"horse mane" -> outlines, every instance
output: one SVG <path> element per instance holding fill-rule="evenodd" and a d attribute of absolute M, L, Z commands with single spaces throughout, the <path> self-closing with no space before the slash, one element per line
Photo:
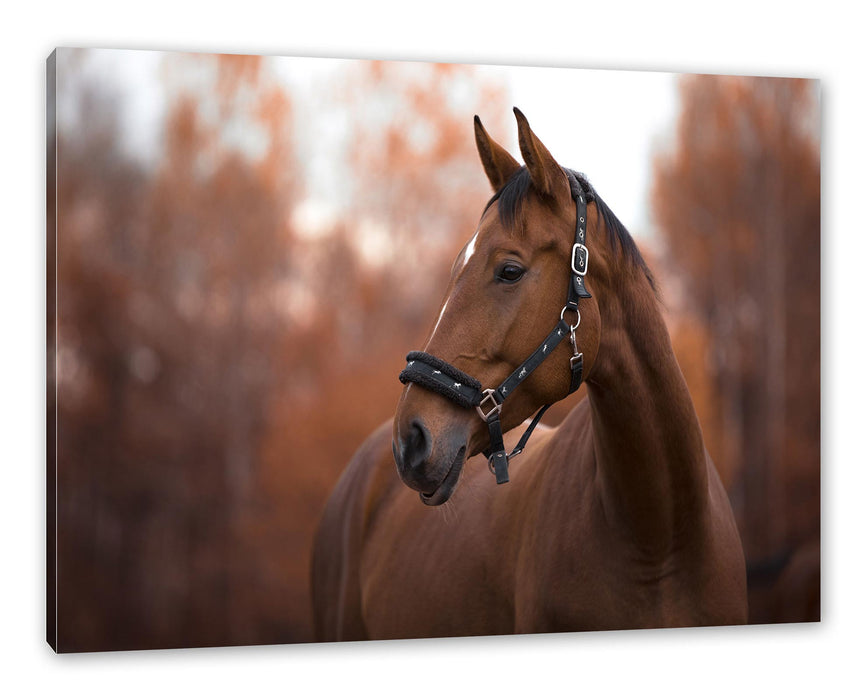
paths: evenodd
<path fill-rule="evenodd" d="M 619 250 L 628 263 L 638 266 L 643 271 L 653 290 L 657 295 L 657 290 L 653 276 L 638 247 L 633 238 L 625 226 L 599 195 L 584 174 L 569 169 L 568 171 L 576 177 L 587 196 L 587 201 L 595 203 L 608 235 L 608 242 L 613 250 Z M 531 177 L 525 166 L 521 166 L 488 202 L 484 210 L 486 212 L 494 203 L 498 202 L 498 211 L 501 223 L 508 229 L 514 229 L 522 204 L 526 199 L 531 187 Z"/>

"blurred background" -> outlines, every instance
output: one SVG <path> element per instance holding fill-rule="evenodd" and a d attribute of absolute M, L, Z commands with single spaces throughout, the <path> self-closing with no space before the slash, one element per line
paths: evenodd
<path fill-rule="evenodd" d="M 58 173 L 48 192 L 49 218 L 57 216 L 56 249 L 49 244 L 48 343 L 49 425 L 56 414 L 58 646 L 65 651 L 312 641 L 308 570 L 312 535 L 325 500 L 349 458 L 371 430 L 391 417 L 402 386 L 396 381 L 407 351 L 418 348 L 439 310 L 452 260 L 469 237 L 491 192 L 476 155 L 471 120 L 478 113 L 494 138 L 517 154 L 511 105 L 519 106 L 560 163 L 584 172 L 634 235 L 657 276 L 676 351 L 699 412 L 706 442 L 731 497 L 746 551 L 752 623 L 819 620 L 820 611 L 820 95 L 816 81 L 461 65 L 65 49 L 56 56 L 57 131 L 47 144 Z M 547 413 L 556 424 L 583 392 Z"/>

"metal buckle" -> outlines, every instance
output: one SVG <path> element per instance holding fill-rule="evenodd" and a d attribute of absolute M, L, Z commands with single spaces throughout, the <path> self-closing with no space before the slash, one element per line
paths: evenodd
<path fill-rule="evenodd" d="M 489 388 L 482 391 L 483 396 L 478 406 L 475 407 L 482 420 L 486 422 L 494 415 L 500 413 L 502 404 L 498 402 L 495 396 L 495 390 Z M 494 406 L 486 412 L 482 407 L 485 401 L 491 400 Z"/>
<path fill-rule="evenodd" d="M 573 274 L 585 277 L 588 270 L 588 250 L 585 245 L 578 243 L 574 243 L 572 251 L 571 267 Z M 580 257 L 577 256 L 580 252 Z M 578 268 L 578 262 L 580 266 Z"/>
<path fill-rule="evenodd" d="M 578 361 L 582 360 L 583 354 L 580 352 L 576 352 L 574 356 L 571 357 L 570 362 L 570 367 L 573 372 L 575 365 Z"/>

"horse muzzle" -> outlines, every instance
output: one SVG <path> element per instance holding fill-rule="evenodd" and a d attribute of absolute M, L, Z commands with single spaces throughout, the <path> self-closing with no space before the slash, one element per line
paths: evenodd
<path fill-rule="evenodd" d="M 413 418 L 403 430 L 396 426 L 392 449 L 399 476 L 406 485 L 419 492 L 422 502 L 428 505 L 441 505 L 451 497 L 461 474 L 466 458 L 466 442 L 464 438 L 449 431 L 450 438 L 442 440 L 437 446 L 429 429 L 421 419 Z"/>

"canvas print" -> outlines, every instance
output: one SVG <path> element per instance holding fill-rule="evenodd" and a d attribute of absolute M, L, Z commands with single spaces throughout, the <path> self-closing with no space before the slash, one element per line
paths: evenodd
<path fill-rule="evenodd" d="M 57 652 L 71 652 L 741 625 L 820 621 L 820 84 L 806 79 L 93 49 L 57 49 L 47 61 L 47 640 Z"/>

